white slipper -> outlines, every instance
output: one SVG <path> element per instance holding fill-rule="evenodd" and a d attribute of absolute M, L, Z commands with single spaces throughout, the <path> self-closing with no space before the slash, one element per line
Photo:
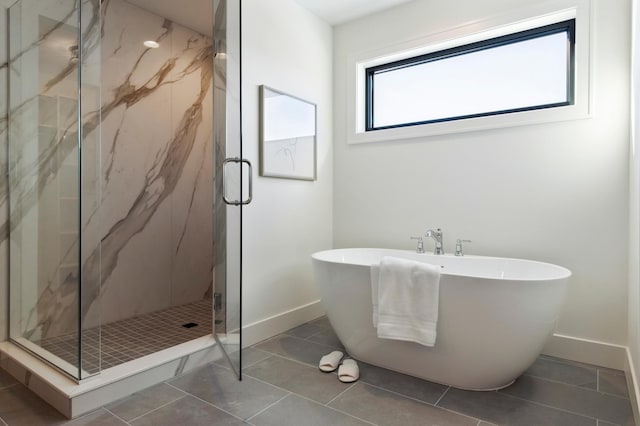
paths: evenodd
<path fill-rule="evenodd" d="M 322 357 L 319 364 L 319 369 L 324 372 L 331 372 L 335 371 L 338 367 L 343 356 L 343 353 L 339 351 L 334 351 Z"/>
<path fill-rule="evenodd" d="M 338 370 L 338 377 L 341 382 L 346 383 L 351 383 L 356 381 L 359 377 L 359 368 L 355 360 L 351 359 L 347 359 L 343 361 Z"/>

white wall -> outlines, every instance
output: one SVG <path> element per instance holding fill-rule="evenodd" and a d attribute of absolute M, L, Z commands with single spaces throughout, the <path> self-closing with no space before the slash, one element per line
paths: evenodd
<path fill-rule="evenodd" d="M 332 196 L 333 181 L 332 154 L 332 28 L 292 0 L 244 0 L 242 18 L 243 68 L 243 142 L 244 156 L 254 164 L 254 198 L 252 203 L 244 209 L 243 308 L 243 323 L 250 328 L 259 326 L 264 320 L 318 301 L 313 279 L 310 256 L 315 251 L 331 248 L 333 243 Z M 314 182 L 258 177 L 259 102 L 258 87 L 263 84 L 317 104 L 318 179 Z M 245 343 L 255 339 L 270 337 L 270 333 L 281 331 L 276 326 L 265 333 L 245 333 Z M 288 316 L 293 322 L 300 322 L 318 313 L 316 304 L 315 309 L 301 311 L 302 316 Z M 295 324 L 285 321 L 280 323 L 280 328 Z"/>
<path fill-rule="evenodd" d="M 467 247 L 467 253 L 525 258 L 555 263 L 569 268 L 574 272 L 556 333 L 616 345 L 627 345 L 627 262 L 628 200 L 629 1 L 593 0 L 592 18 L 593 88 L 593 116 L 589 119 L 416 139 L 354 145 L 346 144 L 346 80 L 348 55 L 425 36 L 440 31 L 494 16 L 540 1 L 532 0 L 506 0 L 441 2 L 436 0 L 417 0 L 387 11 L 336 27 L 334 34 L 334 165 L 335 169 L 334 222 L 335 247 L 376 246 L 413 249 L 415 245 L 408 236 L 423 235 L 426 229 L 440 227 L 444 230 L 444 247 L 451 253 L 457 237 L 473 240 Z M 432 241 L 425 241 L 427 250 L 432 249 Z"/>

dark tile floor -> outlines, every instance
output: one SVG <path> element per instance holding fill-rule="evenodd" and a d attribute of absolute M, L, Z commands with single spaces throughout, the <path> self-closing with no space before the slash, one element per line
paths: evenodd
<path fill-rule="evenodd" d="M 239 383 L 222 360 L 113 403 L 74 421 L 68 422 L 47 405 L 0 371 L 0 425 L 154 425 L 304 425 L 470 425 L 477 426 L 504 425 L 555 425 L 630 426 L 634 424 L 624 374 L 618 371 L 541 356 L 531 368 L 510 387 L 496 392 L 478 392 L 464 391 L 407 376 L 373 366 L 360 363 L 361 378 L 357 383 L 345 384 L 338 381 L 335 373 L 322 373 L 316 368 L 319 358 L 340 345 L 327 320 L 322 318 L 244 350 L 243 380 Z"/>

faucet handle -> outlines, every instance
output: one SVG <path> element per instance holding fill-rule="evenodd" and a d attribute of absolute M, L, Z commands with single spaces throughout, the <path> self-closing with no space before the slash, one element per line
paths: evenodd
<path fill-rule="evenodd" d="M 410 237 L 410 239 L 418 241 L 416 251 L 418 253 L 424 253 L 424 245 L 423 238 L 419 236 L 414 236 Z"/>
<path fill-rule="evenodd" d="M 456 242 L 455 252 L 455 256 L 464 256 L 464 254 L 462 248 L 462 243 L 469 243 L 473 242 L 471 240 L 461 239 L 457 239 Z"/>

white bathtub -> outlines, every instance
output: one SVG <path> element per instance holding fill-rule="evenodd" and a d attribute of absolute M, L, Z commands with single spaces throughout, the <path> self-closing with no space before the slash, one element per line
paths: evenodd
<path fill-rule="evenodd" d="M 432 381 L 464 389 L 479 390 L 493 390 L 508 386 L 534 362 L 554 329 L 565 295 L 567 283 L 571 273 L 568 269 L 547 263 L 518 259 L 472 256 L 457 257 L 449 255 L 438 256 L 401 250 L 365 249 L 341 249 L 318 252 L 312 256 L 317 287 L 329 320 L 342 344 L 351 356 L 364 362 Z M 439 312 L 435 347 L 428 347 L 412 342 L 379 339 L 372 323 L 370 265 L 378 263 L 383 256 L 401 257 L 441 265 Z"/>

